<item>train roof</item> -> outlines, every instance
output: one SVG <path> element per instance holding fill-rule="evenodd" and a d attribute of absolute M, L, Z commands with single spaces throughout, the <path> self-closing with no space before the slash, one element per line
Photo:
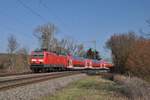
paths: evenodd
<path fill-rule="evenodd" d="M 82 60 L 86 59 L 85 58 L 76 56 L 72 56 L 73 59 Z"/>

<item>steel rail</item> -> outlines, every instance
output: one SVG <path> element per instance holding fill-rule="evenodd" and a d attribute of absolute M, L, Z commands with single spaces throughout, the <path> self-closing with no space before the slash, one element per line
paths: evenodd
<path fill-rule="evenodd" d="M 0 77 L 12 76 L 17 75 L 21 75 L 32 74 L 32 72 L 24 72 L 22 73 L 2 73 L 1 72 Z"/>
<path fill-rule="evenodd" d="M 22 78 L 18 79 L 4 81 L 0 83 L 0 91 L 9 89 L 17 87 L 22 86 L 29 84 L 40 82 L 52 79 L 63 77 L 71 75 L 79 74 L 81 72 L 59 72 L 61 73 L 56 73 L 43 75 L 39 76 L 39 75 L 35 77 L 34 75 L 34 77 L 30 77 L 21 79 Z"/>

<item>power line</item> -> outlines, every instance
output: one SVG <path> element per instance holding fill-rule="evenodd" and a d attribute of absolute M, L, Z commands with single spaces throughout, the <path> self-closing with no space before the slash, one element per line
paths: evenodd
<path fill-rule="evenodd" d="M 21 32 L 17 32 L 19 31 L 15 28 L 11 26 L 10 28 L 10 24 L 8 25 L 2 24 L 1 22 L 0 28 L 8 31 L 8 33 L 23 33 Z M 11 15 L 11 18 L 13 18 L 13 22 L 17 23 L 16 22 L 19 24 L 20 23 L 21 25 L 28 26 L 24 24 L 26 23 L 23 23 L 20 19 L 19 21 L 16 17 L 12 17 Z M 2 15 L 8 18 L 10 17 L 10 15 L 5 12 L 1 10 L 0 9 L 1 15 Z M 24 37 L 27 37 L 27 34 L 23 34 Z"/>
<path fill-rule="evenodd" d="M 13 18 L 13 21 L 16 22 L 19 24 L 26 26 L 27 26 L 26 23 L 25 23 L 17 18 L 16 17 L 12 17 L 11 15 L 11 18 Z M 10 15 L 5 12 L 1 10 L 0 9 L 1 15 L 2 15 L 8 18 L 10 18 L 10 16 Z M 14 20 L 15 20 L 16 21 L 14 21 Z"/>
<path fill-rule="evenodd" d="M 49 7 L 50 6 L 47 6 L 47 3 L 46 3 L 41 0 L 39 0 L 39 5 L 43 6 L 45 8 L 48 13 L 49 13 L 49 11 L 53 12 L 52 11 Z M 60 17 L 53 13 L 52 16 L 61 24 L 63 24 L 63 26 L 69 26 L 65 23 L 64 23 Z M 65 33 L 63 32 L 62 31 L 61 29 L 61 33 L 66 34 L 64 35 L 69 36 Z"/>
<path fill-rule="evenodd" d="M 1 26 L 0 25 L 1 30 L 2 28 L 8 31 L 12 31 L 16 32 L 17 31 L 13 28 L 5 25 Z M 11 33 L 13 32 L 8 32 Z"/>
<path fill-rule="evenodd" d="M 7 25 L 1 24 L 0 26 L 4 29 L 11 31 L 17 32 L 15 29 Z M 13 18 L 13 22 L 17 23 L 16 22 L 26 26 L 25 23 L 24 24 L 21 20 L 17 20 L 19 19 L 11 16 L 11 18 Z M 5 17 L 9 18 L 10 16 L 10 15 L 5 12 L 3 11 L 5 10 L 0 10 L 2 16 L 3 15 Z M 14 21 L 14 20 L 15 20 L 16 21 Z"/>
<path fill-rule="evenodd" d="M 38 17 L 44 21 L 46 21 L 46 19 L 40 15 L 40 14 L 35 11 L 30 7 L 20 0 L 17 0 L 23 7 L 27 9 L 33 14 Z"/>
<path fill-rule="evenodd" d="M 96 45 L 97 41 L 95 40 L 91 40 L 93 41 L 84 41 L 81 43 L 92 43 L 94 47 L 95 51 L 96 49 Z"/>
<path fill-rule="evenodd" d="M 23 32 L 18 31 L 16 28 L 15 28 L 11 26 L 11 27 L 7 25 L 2 24 L 1 23 L 0 28 L 4 28 L 3 29 L 8 31 L 8 33 L 21 33 Z M 23 34 L 22 34 L 23 36 L 29 38 L 27 37 L 31 37 L 28 35 L 23 33 Z"/>
<path fill-rule="evenodd" d="M 46 11 L 50 11 L 51 9 L 41 0 L 39 0 L 39 4 L 41 5 L 46 9 L 48 10 Z M 55 14 L 54 16 L 54 12 L 53 14 L 50 15 L 52 15 L 62 24 L 64 25 L 62 26 L 68 26 L 61 20 L 62 19 Z M 53 11 L 51 11 L 51 12 L 52 12 Z"/>
<path fill-rule="evenodd" d="M 39 0 L 40 5 L 41 5 L 46 9 L 48 10 L 46 11 L 50 11 L 51 10 L 46 4 L 41 1 L 43 0 Z M 65 23 L 63 23 L 60 17 L 56 16 L 56 13 L 55 15 L 53 14 L 54 17 L 60 22 L 66 26 Z"/>

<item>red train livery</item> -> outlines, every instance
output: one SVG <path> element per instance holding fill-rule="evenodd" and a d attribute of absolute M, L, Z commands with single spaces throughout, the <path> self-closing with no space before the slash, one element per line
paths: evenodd
<path fill-rule="evenodd" d="M 54 71 L 58 70 L 56 71 L 69 70 L 73 70 L 90 69 L 109 69 L 113 67 L 113 65 L 112 64 L 105 61 L 101 61 L 89 59 L 86 59 L 82 57 L 79 57 L 68 55 L 57 54 L 52 52 L 44 51 L 34 51 L 31 53 L 30 62 L 30 67 L 33 72 L 47 72 Z"/>

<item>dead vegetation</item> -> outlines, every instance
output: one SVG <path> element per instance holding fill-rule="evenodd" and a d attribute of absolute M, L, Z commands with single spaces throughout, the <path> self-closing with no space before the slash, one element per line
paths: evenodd
<path fill-rule="evenodd" d="M 149 77 L 150 73 L 150 40 L 139 40 L 141 41 L 137 41 L 135 45 L 133 46 L 132 53 L 128 56 L 128 60 L 127 60 L 126 65 L 127 71 L 128 69 L 130 73 L 128 73 L 132 75 L 136 75 L 136 76 L 144 79 L 150 82 L 150 75 Z"/>
<path fill-rule="evenodd" d="M 29 55 L 23 54 L 22 54 L 18 52 L 18 53 L 13 55 L 15 62 L 13 62 L 14 64 L 13 68 L 10 70 L 10 67 L 11 65 L 8 58 L 9 58 L 9 55 L 7 53 L 3 54 L 0 54 L 0 73 L 16 73 L 20 72 L 18 73 L 23 72 L 30 72 L 29 63 Z"/>
<path fill-rule="evenodd" d="M 150 51 L 150 39 L 149 39 L 135 35 L 137 34 L 133 32 L 129 32 L 127 33 L 119 34 L 115 34 L 107 41 L 106 46 L 111 50 L 112 54 L 112 59 L 115 66 L 114 70 L 115 70 L 116 73 L 126 74 L 139 77 L 146 80 L 146 81 L 150 81 Z"/>
<path fill-rule="evenodd" d="M 30 71 L 29 66 L 29 58 L 28 49 L 24 47 L 20 48 L 19 49 L 20 45 L 19 42 L 17 40 L 16 36 L 12 34 L 8 37 L 7 42 L 8 42 L 7 53 L 1 53 L 0 56 L 0 72 L 3 73 L 13 73 L 24 72 L 28 72 Z"/>
<path fill-rule="evenodd" d="M 85 54 L 85 50 L 83 49 L 85 49 L 83 44 L 77 44 L 77 41 L 74 41 L 71 37 L 67 37 L 60 39 L 56 38 L 56 35 L 55 37 L 57 30 L 58 32 L 58 29 L 54 24 L 50 23 L 46 24 L 44 24 L 39 26 L 36 28 L 34 33 L 33 34 L 38 40 L 40 45 L 40 49 L 42 49 L 46 50 L 60 54 L 68 53 L 79 56 L 83 56 Z"/>
<path fill-rule="evenodd" d="M 19 47 L 20 44 L 19 43 L 17 40 L 16 36 L 15 35 L 11 35 L 9 36 L 7 41 L 8 41 L 7 53 L 1 53 L 0 56 L 0 70 L 2 74 L 2 72 L 5 73 L 11 73 L 24 72 L 28 72 L 29 70 L 29 64 L 28 62 L 29 56 L 27 48 L 24 47 L 20 48 Z"/>
<path fill-rule="evenodd" d="M 59 39 L 55 37 L 56 31 L 57 33 L 57 28 L 54 24 L 50 23 L 42 25 L 41 25 L 36 28 L 33 34 L 38 40 L 39 42 L 39 48 L 43 50 L 48 50 L 52 52 L 54 52 L 58 54 L 65 54 L 69 53 L 78 56 L 84 56 L 85 54 L 85 49 L 83 44 L 77 44 L 76 41 L 75 41 L 69 37 L 68 38 L 64 38 L 60 40 Z M 21 47 L 21 45 L 17 39 L 15 35 L 11 34 L 12 35 L 8 36 L 7 42 L 8 42 L 7 48 L 7 52 L 3 54 L 0 54 L 0 72 L 23 72 L 30 71 L 29 66 L 29 52 L 27 48 L 23 47 Z"/>
<path fill-rule="evenodd" d="M 89 76 L 81 80 L 75 82 L 69 85 L 65 88 L 57 92 L 53 95 L 46 96 L 40 99 L 43 100 L 128 100 L 128 98 L 120 93 L 119 94 L 119 90 L 121 89 L 119 86 L 119 85 L 112 81 L 100 78 L 102 77 L 100 76 Z"/>
<path fill-rule="evenodd" d="M 150 87 L 149 83 L 148 83 L 143 80 L 136 77 L 127 77 L 120 75 L 114 75 L 113 81 L 114 79 L 114 81 L 122 86 L 122 89 L 120 89 L 120 92 L 129 98 L 129 99 L 134 100 L 149 100 L 150 96 Z"/>

